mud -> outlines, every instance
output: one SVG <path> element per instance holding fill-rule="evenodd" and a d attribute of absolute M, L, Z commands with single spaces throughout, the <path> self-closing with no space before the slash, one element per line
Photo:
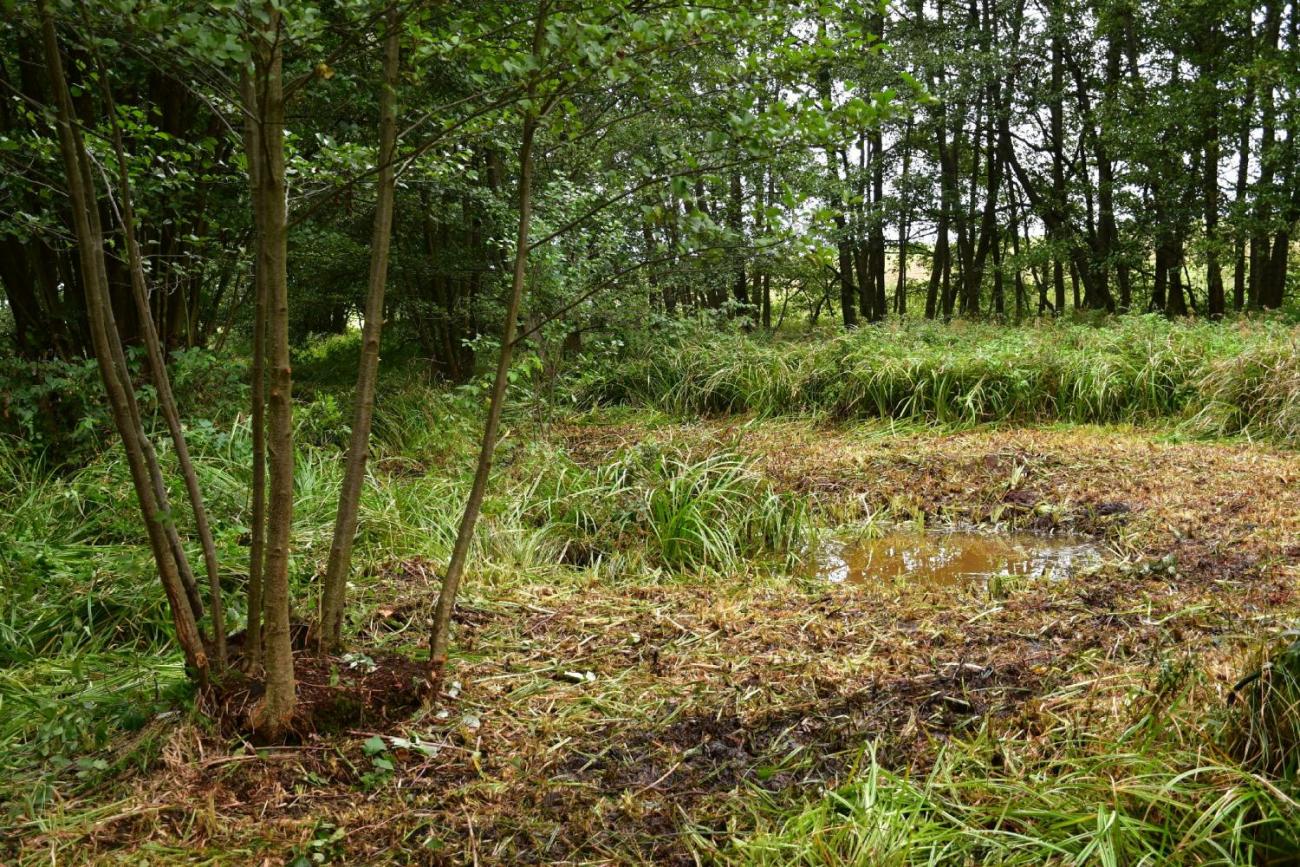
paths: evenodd
<path fill-rule="evenodd" d="M 1060 732 L 1125 731 L 1186 671 L 1197 671 L 1196 700 L 1208 709 L 1225 704 L 1260 636 L 1295 621 L 1300 571 L 1300 456 L 1250 445 L 1166 442 L 1149 433 L 1111 430 L 999 430 L 895 436 L 782 422 L 728 424 L 559 429 L 560 442 L 578 462 L 599 463 L 624 444 L 648 440 L 696 454 L 727 447 L 752 459 L 781 489 L 802 495 L 825 523 L 877 520 L 900 525 L 975 525 L 981 534 L 1032 531 L 1096 545 L 1104 562 L 1041 580 L 1032 564 L 1006 593 L 991 593 L 988 580 L 801 580 L 761 574 L 684 579 L 638 574 L 607 577 L 573 571 L 491 587 L 470 583 L 457 622 L 454 692 L 426 714 L 411 689 L 436 574 L 435 564 L 400 560 L 380 567 L 362 633 L 378 671 L 363 675 L 304 660 L 305 703 L 324 724 L 305 731 L 295 748 L 252 753 L 236 731 L 170 724 L 161 757 L 112 792 L 119 821 L 60 832 L 86 862 L 155 852 L 238 853 L 289 861 L 327 828 L 345 828 L 334 863 L 707 863 L 749 827 L 765 793 L 789 808 L 849 779 L 869 749 L 890 769 L 923 773 L 946 742 L 976 731 L 1007 756 L 1035 756 Z M 384 738 L 394 770 L 378 780 L 363 746 L 372 736 Z M 229 720 L 242 720 L 253 694 L 228 694 Z M 339 682 L 358 704 L 333 717 Z M 35 835 L 27 852 L 38 856 L 52 837 Z M 425 752 L 399 745 L 417 738 L 436 747 Z M 988 574 L 989 562 L 959 574 Z"/>

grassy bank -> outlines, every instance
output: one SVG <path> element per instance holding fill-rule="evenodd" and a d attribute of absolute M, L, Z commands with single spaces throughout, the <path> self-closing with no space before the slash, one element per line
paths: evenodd
<path fill-rule="evenodd" d="M 1229 325 L 1174 323 L 1156 317 L 1130 317 L 1105 326 L 1051 323 L 1012 329 L 967 323 L 945 325 L 921 321 L 862 328 L 826 339 L 761 339 L 703 328 L 680 330 L 629 348 L 622 363 L 593 369 L 578 386 L 578 398 L 588 404 L 625 403 L 654 407 L 682 416 L 751 412 L 766 416 L 805 415 L 836 420 L 895 419 L 944 424 L 1063 421 L 1093 423 L 1173 421 L 1203 435 L 1251 435 L 1294 444 L 1300 441 L 1300 347 L 1294 327 L 1266 322 Z"/>

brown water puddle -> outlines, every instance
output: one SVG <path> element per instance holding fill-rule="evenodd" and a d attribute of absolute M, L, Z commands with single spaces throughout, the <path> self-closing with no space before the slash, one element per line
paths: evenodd
<path fill-rule="evenodd" d="M 1101 563 L 1101 556 L 1095 544 L 1077 537 L 1021 533 L 992 534 L 954 531 L 950 532 L 895 532 L 876 538 L 847 542 L 829 542 L 822 546 L 810 569 L 811 575 L 839 583 L 873 583 L 883 580 L 902 578 L 927 584 L 946 586 L 998 576 L 1038 578 L 1066 575 Z"/>

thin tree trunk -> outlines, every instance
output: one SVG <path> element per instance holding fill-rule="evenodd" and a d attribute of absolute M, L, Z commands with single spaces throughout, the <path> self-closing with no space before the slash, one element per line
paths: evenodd
<path fill-rule="evenodd" d="M 888 312 L 888 303 L 886 295 L 886 264 L 884 194 L 884 160 L 883 137 L 878 125 L 869 136 L 872 158 L 872 207 L 869 217 L 870 268 L 872 300 L 872 319 L 876 321 L 883 320 Z"/>
<path fill-rule="evenodd" d="M 209 600 L 212 623 L 213 645 L 218 667 L 224 668 L 227 660 L 225 621 L 219 567 L 206 508 L 188 447 L 160 343 L 151 314 L 142 259 L 135 229 L 135 216 L 128 168 L 123 140 L 108 76 L 96 49 L 94 53 L 110 127 L 118 174 L 120 218 L 123 228 L 131 280 L 132 293 L 159 405 L 168 428 L 195 520 L 195 527 L 201 543 L 209 585 Z"/>
<path fill-rule="evenodd" d="M 260 254 L 260 246 L 264 231 L 261 209 L 256 206 L 261 183 L 260 171 L 262 151 L 261 125 L 257 112 L 258 99 L 252 77 L 246 75 L 244 83 L 246 112 L 245 141 L 251 197 L 253 202 L 254 242 L 259 250 L 253 264 L 254 286 L 254 319 L 250 378 L 251 404 L 250 425 L 252 445 L 249 576 L 247 591 L 247 619 L 244 647 L 244 666 L 251 673 L 258 673 L 262 667 L 266 513 L 266 422 L 265 365 L 267 304 L 267 281 Z"/>
<path fill-rule="evenodd" d="M 1247 289 L 1247 304 L 1252 310 L 1266 306 L 1267 280 L 1271 256 L 1269 228 L 1273 215 L 1272 205 L 1277 157 L 1276 127 L 1277 107 L 1274 76 L 1270 73 L 1264 73 L 1258 83 L 1257 95 L 1261 105 L 1261 128 L 1259 154 L 1260 171 L 1255 187 L 1254 233 L 1250 242 L 1250 265 Z M 1266 1 L 1261 44 L 1261 60 L 1273 60 L 1277 54 L 1283 4 L 1277 0 Z"/>
<path fill-rule="evenodd" d="M 1013 281 L 1015 296 L 1014 301 L 1015 319 L 1018 323 L 1022 319 L 1027 302 L 1022 263 L 1020 259 L 1020 243 L 1019 210 L 1014 184 L 1008 183 L 1009 201 L 1009 232 L 1012 254 L 1015 264 Z"/>
<path fill-rule="evenodd" d="M 87 319 L 97 363 L 117 429 L 122 441 L 155 562 L 169 603 L 178 639 L 186 659 L 200 683 L 207 683 L 209 663 L 190 601 L 186 597 L 173 551 L 164 528 L 167 519 L 163 505 L 158 500 L 148 464 L 144 434 L 139 425 L 139 410 L 127 371 L 120 363 L 122 352 L 113 317 L 105 263 L 104 240 L 90 164 L 75 116 L 62 62 L 55 25 L 48 0 L 40 0 L 40 10 L 45 63 L 56 102 L 60 150 L 64 164 L 87 306 Z"/>
<path fill-rule="evenodd" d="M 323 581 L 321 609 L 321 650 L 329 652 L 340 648 L 347 580 L 357 523 L 360 497 L 365 474 L 378 368 L 395 194 L 395 166 L 397 130 L 396 90 L 398 85 L 400 16 L 394 4 L 387 14 L 383 77 L 379 102 L 379 171 L 375 215 L 372 234 L 369 281 L 350 441 L 328 562 Z"/>
<path fill-rule="evenodd" d="M 771 275 L 766 273 L 762 275 L 762 324 L 765 330 L 772 331 Z"/>
<path fill-rule="evenodd" d="M 995 225 L 991 250 L 994 269 L 992 293 L 993 311 L 1000 319 L 1005 312 L 1003 258 L 1002 252 L 1003 242 L 999 228 Z"/>
<path fill-rule="evenodd" d="M 1235 203 L 1244 224 L 1245 205 L 1249 182 L 1249 171 L 1253 126 L 1253 111 L 1255 92 L 1255 76 L 1253 72 L 1248 74 L 1246 95 L 1244 100 L 1238 145 L 1238 164 L 1235 189 Z M 1238 312 L 1244 309 L 1246 302 L 1247 260 L 1246 253 L 1246 239 L 1248 231 L 1243 224 L 1235 226 L 1233 294 L 1233 309 Z M 1253 45 L 1253 37 L 1248 41 Z"/>
<path fill-rule="evenodd" d="M 475 474 L 446 573 L 443 578 L 435 612 L 431 637 L 428 677 L 433 697 L 438 695 L 446 668 L 452 616 L 459 587 L 492 465 L 502 410 L 506 394 L 511 361 L 525 281 L 532 211 L 533 147 L 539 116 L 531 106 L 525 110 L 519 154 L 520 176 L 518 190 L 519 216 L 511 291 L 504 325 L 497 369 Z M 534 54 L 540 53 L 545 14 L 538 14 L 534 37 Z M 528 90 L 531 103 L 536 95 L 531 84 Z"/>
<path fill-rule="evenodd" d="M 283 23 L 276 5 L 268 2 L 264 28 L 254 36 L 254 115 L 259 126 L 259 151 L 248 154 L 250 163 L 257 162 L 254 207 L 260 214 L 257 246 L 259 275 L 265 281 L 266 319 L 270 387 L 267 408 L 268 423 L 269 485 L 263 594 L 265 624 L 263 638 L 265 695 L 253 711 L 252 725 L 259 736 L 269 741 L 282 740 L 296 707 L 295 672 L 290 632 L 288 571 L 292 523 L 294 459 L 292 421 L 292 380 L 289 351 L 287 273 L 287 207 L 284 140 L 285 113 L 282 70 Z"/>
<path fill-rule="evenodd" d="M 1065 213 L 1064 138 L 1063 89 L 1063 48 L 1061 30 L 1064 26 L 1061 16 L 1061 0 L 1053 0 L 1050 10 L 1051 44 L 1051 96 L 1050 105 L 1052 201 L 1051 208 L 1055 214 Z M 1053 231 L 1053 227 L 1049 227 L 1049 236 L 1054 241 L 1052 254 L 1053 258 L 1052 277 L 1055 290 L 1055 315 L 1062 315 L 1065 305 L 1065 291 L 1064 270 L 1060 255 L 1059 245 L 1067 240 L 1060 231 Z"/>
<path fill-rule="evenodd" d="M 1207 285 L 1206 312 L 1211 319 L 1222 318 L 1225 312 L 1225 290 L 1218 257 L 1219 187 L 1219 92 L 1217 67 L 1218 29 L 1211 19 L 1206 24 L 1206 44 L 1201 46 L 1203 58 L 1199 82 L 1205 95 L 1203 107 L 1207 125 L 1204 140 L 1204 164 L 1202 168 L 1206 252 L 1205 259 Z"/>
<path fill-rule="evenodd" d="M 1283 127 L 1286 131 L 1286 139 L 1280 167 L 1283 180 L 1278 186 L 1283 193 L 1279 204 L 1266 288 L 1261 294 L 1261 302 L 1266 308 L 1279 309 L 1284 305 L 1285 299 L 1292 228 L 1300 218 L 1300 186 L 1297 182 L 1300 171 L 1300 150 L 1296 142 L 1300 132 L 1300 114 L 1296 108 L 1297 87 L 1288 83 L 1285 103 L 1287 110 Z M 1300 49 L 1300 17 L 1295 3 L 1291 3 L 1287 34 L 1287 48 L 1281 56 L 1294 59 Z"/>
<path fill-rule="evenodd" d="M 727 212 L 728 227 L 734 234 L 737 245 L 744 245 L 743 209 L 743 187 L 740 169 L 735 167 L 730 173 Z M 736 315 L 747 317 L 751 316 L 752 312 L 743 254 L 737 252 L 734 257 L 733 270 L 733 297 L 736 304 Z"/>
<path fill-rule="evenodd" d="M 898 278 L 895 291 L 895 311 L 900 317 L 907 313 L 907 287 L 906 283 L 908 235 L 910 226 L 910 199 L 906 186 L 910 168 L 913 120 L 909 115 L 903 136 L 903 149 L 901 175 L 902 187 L 900 197 Z"/>
<path fill-rule="evenodd" d="M 830 184 L 828 195 L 834 213 L 833 220 L 835 225 L 838 254 L 841 313 L 844 328 L 854 328 L 857 323 L 856 292 L 853 283 L 853 273 L 854 261 L 846 218 L 846 204 L 836 160 L 841 156 L 834 147 L 827 147 L 825 151 L 828 180 Z M 832 83 L 829 68 L 823 67 L 818 74 L 819 93 L 824 105 L 830 107 L 832 98 Z"/>

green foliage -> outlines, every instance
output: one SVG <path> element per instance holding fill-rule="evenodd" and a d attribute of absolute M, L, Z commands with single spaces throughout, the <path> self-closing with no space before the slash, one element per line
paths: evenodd
<path fill-rule="evenodd" d="M 33 460 L 25 444 L 0 440 L 0 624 L 0 767 L 27 773 L 62 766 L 94 753 L 118 731 L 136 726 L 175 704 L 185 674 L 171 641 L 171 618 L 140 528 L 127 466 L 119 450 L 101 429 L 87 436 L 80 468 L 55 470 Z M 702 459 L 636 449 L 588 475 L 524 438 L 509 434 L 499 449 L 500 474 L 487 501 L 472 560 L 481 577 L 593 566 L 604 557 L 672 570 L 745 569 L 749 558 L 789 557 L 801 549 L 809 524 L 800 502 L 774 494 L 753 469 L 731 454 Z M 381 389 L 370 474 L 363 490 L 355 567 L 359 575 L 396 559 L 421 558 L 443 563 L 450 554 L 481 427 L 482 392 L 477 382 L 455 390 L 430 387 L 418 376 L 390 376 Z M 342 388 L 324 371 L 302 391 L 310 396 L 297 409 L 293 576 L 296 598 L 310 600 L 330 543 L 341 475 L 347 401 Z M 251 439 L 246 415 L 220 424 L 204 419 L 187 422 L 189 444 L 212 518 L 232 627 L 241 621 L 246 562 Z M 178 375 L 187 385 L 184 402 L 218 410 L 242 395 L 243 383 L 221 371 L 221 363 L 194 355 Z M 191 520 L 165 438 L 155 437 L 183 538 L 193 538 Z M 343 357 L 334 338 L 302 353 L 309 366 Z M 527 414 L 515 413 L 517 424 L 531 424 Z"/>
<path fill-rule="evenodd" d="M 0 359 L 0 437 L 11 438 L 12 447 L 27 460 L 58 468 L 82 465 L 100 449 L 112 426 L 96 362 L 92 359 L 30 361 L 8 356 Z M 246 370 L 243 361 L 197 349 L 172 352 L 169 369 L 175 391 L 182 396 L 182 412 L 194 420 L 232 418 L 244 405 Z M 142 370 L 142 352 L 134 348 L 129 354 L 144 417 L 161 429 L 161 421 L 156 419 L 156 395 Z"/>
<path fill-rule="evenodd" d="M 346 857 L 345 841 L 347 836 L 347 830 L 330 822 L 322 820 L 316 824 L 310 839 L 292 850 L 286 862 L 290 867 L 314 867 L 325 864 L 343 863 Z"/>
<path fill-rule="evenodd" d="M 533 516 L 562 540 L 564 555 L 569 562 L 588 563 L 623 552 L 643 550 L 649 565 L 670 570 L 741 569 L 745 560 L 776 556 L 790 561 L 801 551 L 810 527 L 804 504 L 793 497 L 778 495 L 743 459 L 721 450 L 701 459 L 662 453 L 654 448 L 633 448 L 589 473 L 569 465 L 545 483 L 549 492 L 538 500 Z"/>
<path fill-rule="evenodd" d="M 0 433 L 14 439 L 15 445 L 32 459 L 74 463 L 84 458 L 97 447 L 98 442 L 111 425 L 102 395 L 102 388 L 96 364 L 93 360 L 30 362 L 11 356 L 0 357 L 0 381 L 5 389 L 0 401 Z"/>
<path fill-rule="evenodd" d="M 1230 752 L 1247 766 L 1269 775 L 1295 781 L 1300 774 L 1300 630 L 1289 630 L 1274 646 L 1263 649 L 1257 667 L 1235 686 L 1232 695 L 1234 710 L 1225 732 L 1227 746 Z"/>
<path fill-rule="evenodd" d="M 991 325 L 910 322 L 865 328 L 837 336 L 804 340 L 762 339 L 704 327 L 662 338 L 647 338 L 630 349 L 618 365 L 587 368 L 572 380 L 574 399 L 585 405 L 616 403 L 655 406 L 679 415 L 752 412 L 761 415 L 807 414 L 841 420 L 878 418 L 961 425 L 1008 421 L 1139 422 L 1166 419 L 1188 422 L 1191 429 L 1219 435 L 1244 433 L 1300 443 L 1300 386 L 1294 330 L 1268 321 L 1229 328 L 1208 324 L 1172 323 L 1157 317 L 1132 317 L 1104 325 L 1046 324 L 1012 329 Z"/>
<path fill-rule="evenodd" d="M 1300 443 L 1300 340 L 1293 331 L 1266 342 L 1253 342 L 1212 361 L 1204 372 L 1198 397 L 1205 403 L 1194 420 L 1195 426 L 1209 433 L 1219 434 L 1240 432 L 1270 438 L 1289 443 Z"/>
<path fill-rule="evenodd" d="M 1202 761 L 1194 754 L 1178 755 L 1187 766 L 1178 768 L 1167 755 L 1112 749 L 1056 757 L 1009 771 L 993 769 L 979 749 L 957 744 L 944 752 L 929 776 L 919 779 L 885 770 L 872 755 L 861 777 L 783 823 L 781 829 L 742 844 L 740 860 L 747 864 L 894 865 L 969 863 L 1008 865 L 1186 863 L 1230 865 L 1265 862 L 1271 854 L 1295 853 L 1300 841 L 1294 803 L 1267 781 L 1232 765 Z"/>

